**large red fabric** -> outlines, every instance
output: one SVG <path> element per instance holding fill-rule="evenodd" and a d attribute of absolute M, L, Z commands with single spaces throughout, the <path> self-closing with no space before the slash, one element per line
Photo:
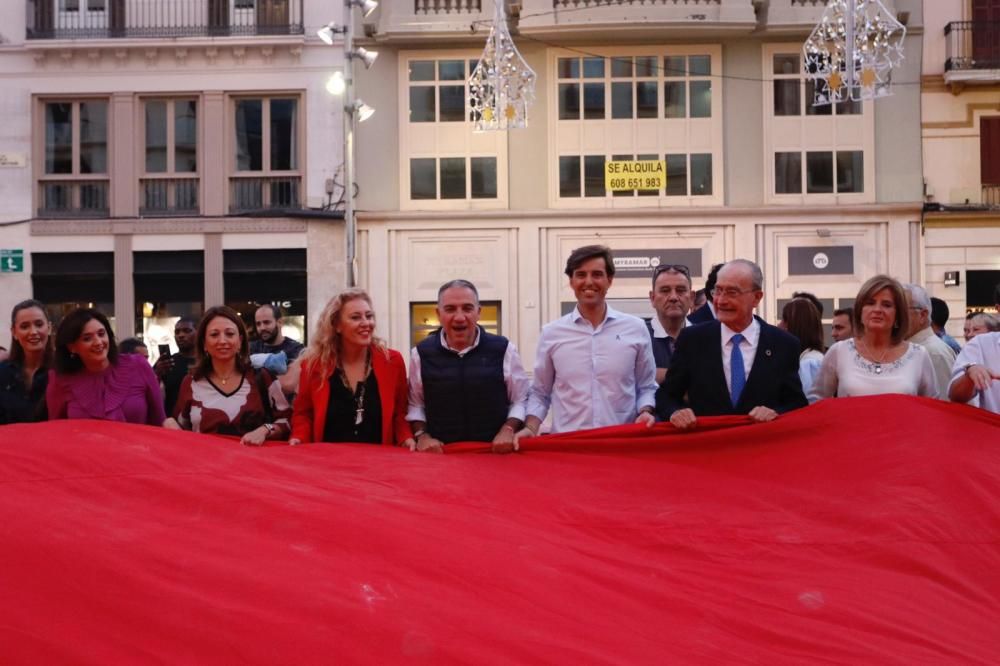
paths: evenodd
<path fill-rule="evenodd" d="M 0 428 L 0 662 L 11 663 L 622 663 L 872 663 L 885 664 L 998 663 L 1000 653 L 1000 418 L 968 407 L 915 398 L 891 397 L 828 400 L 768 424 L 748 425 L 742 417 L 706 419 L 697 433 L 677 433 L 664 423 L 649 431 L 633 426 L 539 438 L 513 456 L 413 454 L 395 447 L 348 445 L 246 448 L 231 440 L 138 426 L 75 420 Z M 481 445 L 456 445 L 449 452 L 482 451 Z"/>

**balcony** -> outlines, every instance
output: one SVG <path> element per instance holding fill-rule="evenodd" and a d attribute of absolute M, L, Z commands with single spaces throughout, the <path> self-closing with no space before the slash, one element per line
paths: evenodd
<path fill-rule="evenodd" d="M 110 216 L 109 197 L 109 180 L 73 179 L 47 179 L 39 181 L 39 203 L 38 218 L 65 218 L 69 217 L 106 218 Z"/>
<path fill-rule="evenodd" d="M 230 180 L 230 189 L 229 210 L 231 214 L 245 214 L 259 212 L 302 208 L 300 192 L 302 179 L 298 176 L 267 177 L 247 176 L 233 176 Z"/>
<path fill-rule="evenodd" d="M 603 40 L 609 30 L 617 38 L 641 40 L 666 37 L 679 38 L 700 33 L 715 33 L 721 30 L 748 33 L 757 26 L 752 0 L 522 0 L 519 24 L 520 31 L 526 35 L 559 36 L 575 33 L 583 40 Z"/>
<path fill-rule="evenodd" d="M 1000 22 L 968 21 L 950 22 L 945 28 L 946 47 L 945 80 L 948 84 L 968 85 L 993 83 L 1000 79 Z"/>
<path fill-rule="evenodd" d="M 149 177 L 140 179 L 140 201 L 139 216 L 144 217 L 162 217 L 198 215 L 200 211 L 199 204 L 199 180 L 197 176 L 184 178 L 157 178 Z"/>
<path fill-rule="evenodd" d="M 982 196 L 981 203 L 993 207 L 1000 207 L 1000 185 L 990 184 L 982 184 Z"/>
<path fill-rule="evenodd" d="M 303 35 L 303 0 L 27 0 L 27 39 L 32 40 L 75 39 L 126 39 L 279 35 Z"/>

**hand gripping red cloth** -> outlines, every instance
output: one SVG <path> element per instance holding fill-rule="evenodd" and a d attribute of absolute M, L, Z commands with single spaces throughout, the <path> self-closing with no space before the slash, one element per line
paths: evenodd
<path fill-rule="evenodd" d="M 0 427 L 0 660 L 4 663 L 296 663 L 657 664 L 756 663 L 991 664 L 1000 658 L 1000 417 L 966 407 L 916 398 L 888 397 L 828 400 L 760 426 L 737 417 L 705 419 L 694 433 L 629 426 L 533 439 L 514 455 L 431 455 L 366 445 L 242 446 L 229 439 L 87 420 Z M 448 446 L 449 453 L 486 448 L 468 444 Z"/>

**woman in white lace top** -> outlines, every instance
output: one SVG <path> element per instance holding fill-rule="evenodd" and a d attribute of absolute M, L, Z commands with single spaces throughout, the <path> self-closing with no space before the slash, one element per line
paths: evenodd
<path fill-rule="evenodd" d="M 827 351 L 818 376 L 808 396 L 811 403 L 822 398 L 873 395 L 891 393 L 925 396 L 939 398 L 932 362 L 924 347 L 904 341 L 904 337 L 908 329 L 909 305 L 899 281 L 885 275 L 878 275 L 867 281 L 860 290 L 854 305 L 855 337 L 835 344 Z"/>

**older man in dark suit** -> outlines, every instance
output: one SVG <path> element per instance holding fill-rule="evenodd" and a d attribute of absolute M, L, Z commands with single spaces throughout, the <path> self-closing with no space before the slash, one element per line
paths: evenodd
<path fill-rule="evenodd" d="M 781 413 L 807 405 L 798 374 L 800 348 L 798 340 L 787 333 L 756 318 L 753 313 L 763 296 L 763 276 L 759 266 L 748 260 L 738 259 L 727 263 L 720 269 L 713 294 L 717 320 L 686 328 L 680 336 L 664 383 L 657 392 L 657 413 L 681 430 L 694 427 L 698 416 L 746 414 L 755 422 L 772 421 Z"/>

